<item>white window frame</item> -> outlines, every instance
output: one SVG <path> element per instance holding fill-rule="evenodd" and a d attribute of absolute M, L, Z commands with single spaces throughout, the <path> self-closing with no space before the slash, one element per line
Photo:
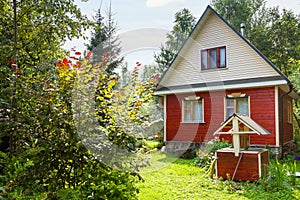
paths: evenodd
<path fill-rule="evenodd" d="M 200 97 L 192 96 L 188 96 L 190 97 L 185 97 L 182 101 L 182 110 L 181 123 L 205 123 L 204 118 L 204 99 Z M 185 101 L 201 101 L 202 111 L 202 121 L 200 120 L 186 121 L 185 118 Z"/>
<path fill-rule="evenodd" d="M 224 122 L 229 116 L 227 118 L 227 99 L 234 99 L 247 98 L 248 100 L 248 113 L 250 118 L 251 116 L 251 111 L 250 100 L 250 96 L 249 96 L 245 94 L 242 94 L 238 96 L 237 94 L 237 96 L 227 95 L 224 97 Z M 236 110 L 236 107 L 233 108 Z"/>

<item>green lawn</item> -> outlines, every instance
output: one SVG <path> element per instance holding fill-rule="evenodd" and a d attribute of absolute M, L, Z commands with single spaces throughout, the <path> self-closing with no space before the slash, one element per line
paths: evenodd
<path fill-rule="evenodd" d="M 299 190 L 294 190 L 290 189 L 281 191 L 275 191 L 266 192 L 254 183 L 238 183 L 226 181 L 212 180 L 206 176 L 205 170 L 192 165 L 192 161 L 190 160 L 179 159 L 159 152 L 153 154 L 151 161 L 151 166 L 142 168 L 140 173 L 145 181 L 137 185 L 140 191 L 138 198 L 142 200 L 154 200 L 159 199 L 163 200 L 186 199 L 230 199 L 237 199 L 241 200 L 246 199 L 300 199 L 300 194 Z"/>

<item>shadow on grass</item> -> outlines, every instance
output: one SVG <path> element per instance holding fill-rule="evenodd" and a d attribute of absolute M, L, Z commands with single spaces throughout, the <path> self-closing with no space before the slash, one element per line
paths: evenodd
<path fill-rule="evenodd" d="M 171 153 L 163 153 L 166 157 L 158 159 L 157 161 L 167 163 L 171 163 L 185 165 L 194 165 L 194 160 L 192 159 L 180 158 L 177 154 Z"/>

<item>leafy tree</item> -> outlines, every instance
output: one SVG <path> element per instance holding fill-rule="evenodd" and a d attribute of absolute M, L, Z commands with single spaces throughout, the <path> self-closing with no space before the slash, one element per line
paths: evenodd
<path fill-rule="evenodd" d="M 0 61 L 1 65 L 6 65 L 9 60 L 12 59 L 17 63 L 19 67 L 28 66 L 33 66 L 38 63 L 45 62 L 54 58 L 60 50 L 60 47 L 64 41 L 68 38 L 83 36 L 82 32 L 88 28 L 90 24 L 86 16 L 82 15 L 79 8 L 74 4 L 74 0 L 68 1 L 59 0 L 57 1 L 30 0 L 26 1 L 16 0 L 5 0 L 0 2 L 0 27 L 1 33 L 0 37 L 1 41 L 1 56 Z"/>
<path fill-rule="evenodd" d="M 130 75 L 130 80 L 126 86 L 114 91 L 116 92 L 113 106 L 114 114 L 117 124 L 122 126 L 125 132 L 135 136 L 141 141 L 152 134 L 152 136 L 157 133 L 150 131 L 154 130 L 153 126 L 158 125 L 154 123 L 162 119 L 161 111 L 157 105 L 157 99 L 153 95 L 158 80 L 158 76 L 147 74 L 147 76 L 143 76 L 147 70 L 144 70 L 144 73 L 140 75 L 141 70 L 139 69 L 142 67 L 141 63 L 137 62 L 136 65 Z M 145 160 L 140 160 L 140 164 L 145 162 Z M 154 68 L 149 68 L 149 72 Z"/>
<path fill-rule="evenodd" d="M 236 30 L 240 30 L 240 23 L 244 23 L 247 28 L 251 27 L 251 23 L 258 9 L 264 4 L 264 0 L 212 0 L 212 4 L 218 13 L 228 21 Z"/>
<path fill-rule="evenodd" d="M 167 34 L 167 41 L 164 46 L 163 44 L 161 47 L 159 53 L 154 55 L 155 61 L 158 64 L 160 73 L 163 73 L 169 66 L 174 57 L 190 33 L 193 28 L 195 24 L 195 18 L 190 12 L 188 9 L 185 8 L 175 14 L 175 19 L 174 23 L 175 23 L 171 32 Z"/>

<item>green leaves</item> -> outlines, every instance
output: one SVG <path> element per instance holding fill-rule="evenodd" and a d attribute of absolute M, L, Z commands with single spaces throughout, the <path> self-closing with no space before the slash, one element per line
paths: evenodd
<path fill-rule="evenodd" d="M 0 36 L 1 42 L 2 55 L 0 61 L 1 64 L 5 64 L 10 59 L 14 57 L 12 47 L 16 44 L 17 51 L 16 60 L 19 67 L 22 67 L 22 65 L 33 66 L 40 62 L 45 62 L 54 58 L 56 54 L 60 51 L 60 47 L 66 38 L 79 37 L 83 35 L 83 31 L 87 29 L 91 23 L 89 21 L 86 16 L 82 15 L 79 8 L 70 1 L 35 1 L 31 0 L 27 1 L 20 1 L 16 0 L 16 15 L 13 14 L 13 5 L 12 1 L 4 1 L 0 6 L 0 10 L 1 20 L 0 28 L 2 35 Z M 14 42 L 14 31 L 16 31 L 17 40 Z M 17 24 L 16 30 L 14 24 L 14 17 L 15 17 Z"/>
<path fill-rule="evenodd" d="M 193 28 L 195 24 L 195 17 L 193 16 L 192 15 L 188 9 L 184 8 L 176 13 L 175 15 L 175 19 L 174 23 L 175 23 L 171 32 L 167 34 L 167 42 L 163 45 L 161 46 L 160 51 L 159 53 L 154 55 L 155 61 L 159 66 L 160 70 L 160 74 L 162 74 L 169 66 L 174 57 L 190 33 Z"/>

